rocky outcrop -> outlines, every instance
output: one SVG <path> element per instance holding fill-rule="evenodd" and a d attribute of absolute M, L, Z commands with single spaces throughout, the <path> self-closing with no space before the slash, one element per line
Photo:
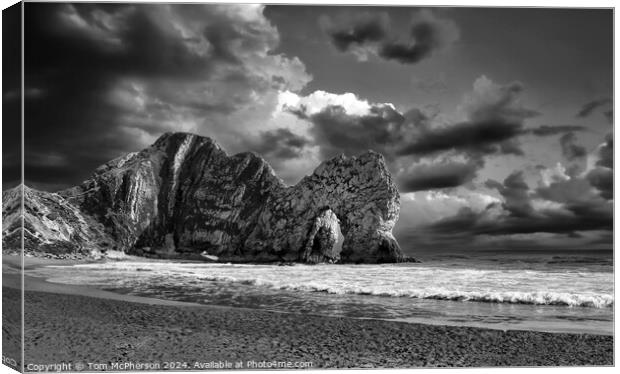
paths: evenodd
<path fill-rule="evenodd" d="M 331 262 L 336 262 L 340 259 L 340 255 L 342 248 L 342 243 L 344 238 L 341 232 L 340 225 L 340 221 L 332 210 L 327 208 L 316 217 L 308 234 L 306 239 L 306 243 L 303 255 L 300 257 L 306 262 L 312 263 Z"/>
<path fill-rule="evenodd" d="M 106 233 L 103 225 L 82 212 L 58 194 L 39 191 L 21 185 L 3 192 L 3 250 L 10 252 L 20 252 L 22 236 L 23 235 L 25 253 L 35 255 L 41 253 L 66 257 L 97 257 L 105 253 L 108 249 L 113 247 L 113 241 Z M 22 192 L 24 197 L 23 222 L 22 227 L 22 217 L 21 200 Z"/>
<path fill-rule="evenodd" d="M 398 218 L 399 212 L 399 194 L 381 155 L 374 152 L 368 152 L 358 157 L 338 157 L 321 164 L 312 175 L 306 177 L 295 186 L 277 190 L 261 212 L 254 230 L 247 239 L 245 247 L 257 254 L 270 254 L 291 262 L 301 257 L 312 262 L 318 258 L 333 260 L 339 259 L 343 262 L 391 262 L 403 260 L 403 255 L 391 232 Z M 317 227 L 325 232 L 333 232 L 335 215 L 344 239 L 341 252 L 334 255 L 330 244 L 334 238 L 333 234 L 320 236 L 312 244 L 308 243 Z M 305 257 L 309 245 L 316 248 L 311 252 L 322 255 Z M 331 240 L 323 240 L 324 236 L 329 236 Z"/>
<path fill-rule="evenodd" d="M 382 156 L 371 151 L 357 157 L 339 157 L 323 163 L 315 172 L 294 186 L 286 186 L 263 159 L 252 153 L 245 153 L 229 156 L 210 138 L 183 133 L 169 133 L 162 136 L 149 148 L 111 161 L 98 168 L 91 177 L 80 185 L 57 193 L 46 193 L 26 188 L 25 205 L 27 248 L 32 251 L 49 251 L 52 247 L 75 252 L 104 253 L 113 249 L 136 255 L 163 257 L 198 257 L 202 254 L 225 261 L 379 262 L 393 262 L 405 259 L 391 232 L 399 214 L 399 196 Z M 3 230 L 3 243 L 15 242 L 17 204 L 5 204 Z M 5 191 L 2 198 L 10 200 L 11 192 Z M 49 220 L 50 213 L 57 219 Z"/>

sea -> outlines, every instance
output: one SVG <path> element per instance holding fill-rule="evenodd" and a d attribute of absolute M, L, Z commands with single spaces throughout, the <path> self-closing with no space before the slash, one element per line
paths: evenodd
<path fill-rule="evenodd" d="M 389 320 L 416 323 L 480 327 L 505 330 L 526 330 L 613 335 L 614 284 L 612 251 L 535 251 L 506 252 L 448 253 L 422 255 L 420 263 L 365 265 L 324 264 L 314 265 L 297 264 L 282 266 L 277 265 L 185 262 L 136 259 L 64 266 L 48 266 L 29 270 L 27 274 L 46 278 L 49 282 L 84 285 L 123 294 L 204 304 L 257 309 L 278 312 L 369 319 Z"/>

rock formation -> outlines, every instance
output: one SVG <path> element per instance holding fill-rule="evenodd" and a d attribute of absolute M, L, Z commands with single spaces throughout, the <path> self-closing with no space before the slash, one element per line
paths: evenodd
<path fill-rule="evenodd" d="M 3 249 L 16 252 L 21 248 L 22 233 L 26 252 L 33 254 L 42 253 L 54 255 L 61 255 L 71 254 L 80 257 L 91 254 L 91 247 L 100 248 L 92 254 L 96 255 L 113 246 L 113 241 L 106 233 L 103 225 L 82 212 L 58 194 L 39 191 L 23 186 L 19 186 L 10 190 L 3 192 Z M 22 190 L 24 198 L 23 227 L 21 204 Z"/>
<path fill-rule="evenodd" d="M 50 193 L 24 188 L 25 246 L 31 252 L 75 253 L 96 255 L 112 250 L 144 256 L 167 257 L 215 256 L 222 261 L 284 261 L 323 262 L 396 262 L 406 260 L 391 232 L 399 214 L 399 195 L 381 155 L 373 152 L 350 158 L 341 156 L 325 162 L 295 186 L 286 186 L 263 159 L 252 153 L 245 153 L 229 156 L 210 138 L 184 133 L 166 133 L 147 149 L 113 160 L 98 168 L 91 177 L 80 185 L 57 193 Z M 20 239 L 19 198 L 21 187 L 3 192 L 3 245 L 15 248 Z"/>
<path fill-rule="evenodd" d="M 335 213 L 330 209 L 326 207 L 315 219 L 307 236 L 303 255 L 301 257 L 304 261 L 312 263 L 329 262 L 337 262 L 340 258 L 340 254 L 342 250 L 342 242 L 344 238 L 341 233 L 340 226 L 340 222 Z"/>
<path fill-rule="evenodd" d="M 403 260 L 403 255 L 391 232 L 398 218 L 399 210 L 399 195 L 382 156 L 374 152 L 368 152 L 360 156 L 348 158 L 341 156 L 322 163 L 311 175 L 304 178 L 295 186 L 276 190 L 260 213 L 256 226 L 246 241 L 246 247 L 258 255 L 267 253 L 278 254 L 283 260 L 294 261 L 299 258 L 312 262 L 338 259 L 338 254 L 334 254 L 331 247 L 334 240 L 334 226 L 340 226 L 344 239 L 339 257 L 342 262 L 391 262 Z M 316 237 L 312 235 L 317 228 L 331 234 Z M 309 246 L 315 248 L 314 252 L 306 250 Z M 325 241 L 325 236 L 331 237 Z M 317 256 L 311 253 L 321 253 Z"/>

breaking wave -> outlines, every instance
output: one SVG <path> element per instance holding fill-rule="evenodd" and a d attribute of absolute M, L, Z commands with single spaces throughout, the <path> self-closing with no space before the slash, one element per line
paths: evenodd
<path fill-rule="evenodd" d="M 506 304 L 550 305 L 573 307 L 610 308 L 614 306 L 613 285 L 613 272 L 599 270 L 599 266 L 568 266 L 564 268 L 534 269 L 530 266 L 523 268 L 455 268 L 446 263 L 393 265 L 300 265 L 281 267 L 269 265 L 151 262 L 113 262 L 42 268 L 37 271 L 54 282 L 126 288 L 188 287 L 203 288 L 214 282 L 261 287 L 277 290 L 322 293 L 338 295 L 363 295 L 389 297 L 480 302 Z"/>
<path fill-rule="evenodd" d="M 469 301 L 499 303 L 541 305 L 559 305 L 575 307 L 590 307 L 599 308 L 614 307 L 614 298 L 610 295 L 581 295 L 559 292 L 517 292 L 513 291 L 495 292 L 465 291 L 457 291 L 442 289 L 414 290 L 410 289 L 402 290 L 390 290 L 359 287 L 334 286 L 313 282 L 306 284 L 289 284 L 259 279 L 246 279 L 240 280 L 230 276 L 200 276 L 204 280 L 222 282 L 231 282 L 259 286 L 266 286 L 274 289 L 295 291 L 314 292 L 321 292 L 331 294 L 352 294 L 391 297 L 406 297 L 424 299 L 459 301 Z"/>

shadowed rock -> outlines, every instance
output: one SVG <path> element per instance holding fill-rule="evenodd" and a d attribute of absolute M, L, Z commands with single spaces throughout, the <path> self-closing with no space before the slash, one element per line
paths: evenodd
<path fill-rule="evenodd" d="M 342 248 L 342 243 L 340 240 L 341 233 L 340 226 L 340 222 L 335 213 L 330 209 L 326 209 L 317 216 L 314 221 L 311 229 L 307 237 L 306 242 L 305 250 L 302 256 L 303 260 L 310 263 L 331 262 L 336 262 L 340 259 L 340 255 Z"/>
<path fill-rule="evenodd" d="M 312 175 L 304 177 L 297 185 L 275 191 L 261 212 L 256 227 L 246 242 L 246 247 L 260 253 L 272 253 L 280 255 L 284 260 L 291 261 L 300 258 L 300 250 L 307 248 L 309 236 L 314 230 L 315 220 L 329 210 L 337 217 L 344 238 L 341 253 L 323 256 L 327 258 L 339 258 L 343 262 L 388 262 L 403 261 L 403 255 L 391 231 L 398 218 L 399 212 L 399 195 L 382 156 L 374 152 L 368 152 L 360 156 L 348 158 L 341 156 L 322 163 Z"/>
<path fill-rule="evenodd" d="M 46 252 L 55 246 L 71 248 L 80 253 L 90 252 L 93 256 L 114 249 L 131 254 L 158 257 L 185 257 L 216 256 L 222 261 L 387 262 L 404 261 L 404 257 L 391 232 L 399 214 L 399 195 L 381 155 L 373 152 L 350 158 L 341 156 L 325 162 L 295 186 L 286 186 L 263 159 L 252 153 L 245 153 L 229 156 L 210 138 L 184 133 L 166 133 L 147 149 L 111 161 L 98 168 L 91 177 L 80 185 L 57 193 L 48 193 L 27 189 L 25 211 L 35 240 L 26 242 L 29 252 Z M 68 234 L 60 235 L 52 229 L 49 219 L 32 213 L 31 205 L 38 209 L 58 213 Z M 3 244 L 15 247 L 14 234 L 3 236 Z M 3 217 L 19 215 L 14 209 L 3 210 Z M 14 219 L 12 226 L 3 225 L 4 234 L 15 231 Z M 10 197 L 11 191 L 3 191 L 3 200 Z"/>

